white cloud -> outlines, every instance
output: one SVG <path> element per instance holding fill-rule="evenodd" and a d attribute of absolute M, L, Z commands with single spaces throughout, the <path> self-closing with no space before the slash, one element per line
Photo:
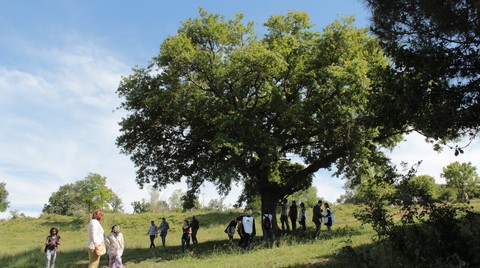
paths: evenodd
<path fill-rule="evenodd" d="M 406 162 L 411 166 L 421 160 L 422 162 L 417 172 L 417 175 L 429 175 L 434 177 L 437 183 L 444 183 L 444 179 L 440 177 L 443 168 L 449 164 L 456 161 L 461 162 L 470 162 L 477 167 L 477 172 L 480 172 L 480 144 L 478 140 L 474 140 L 470 146 L 464 149 L 464 154 L 454 155 L 454 151 L 448 148 L 444 148 L 441 153 L 434 151 L 432 144 L 426 143 L 424 137 L 416 133 L 413 133 L 405 137 L 405 141 L 401 143 L 394 149 L 390 155 L 393 163 L 400 165 L 401 161 Z M 461 146 L 466 145 L 468 141 L 464 141 L 458 145 Z"/>

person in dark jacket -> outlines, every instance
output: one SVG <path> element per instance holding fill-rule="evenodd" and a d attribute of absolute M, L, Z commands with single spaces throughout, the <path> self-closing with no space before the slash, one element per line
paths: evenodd
<path fill-rule="evenodd" d="M 296 201 L 292 201 L 292 205 L 290 207 L 289 212 L 288 214 L 292 224 L 292 230 L 296 230 L 296 225 L 298 212 L 297 208 Z"/>
<path fill-rule="evenodd" d="M 190 225 L 192 232 L 192 243 L 194 244 L 198 244 L 197 235 L 197 234 L 199 227 L 199 221 L 193 215 Z"/>
<path fill-rule="evenodd" d="M 320 237 L 322 218 L 322 212 L 321 205 L 322 207 L 322 202 L 320 199 L 315 206 L 313 208 L 313 212 L 312 221 L 314 222 L 316 229 L 313 238 L 318 238 Z"/>

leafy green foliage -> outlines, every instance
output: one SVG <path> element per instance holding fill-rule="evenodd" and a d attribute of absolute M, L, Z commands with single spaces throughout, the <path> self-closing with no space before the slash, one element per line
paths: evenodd
<path fill-rule="evenodd" d="M 210 210 L 221 211 L 225 210 L 226 208 L 223 202 L 224 202 L 224 198 L 219 198 L 221 199 L 211 199 L 208 204 L 206 208 L 206 209 Z"/>
<path fill-rule="evenodd" d="M 480 95 L 479 87 L 480 83 L 480 9 L 477 0 L 449 1 L 435 0 L 429 1 L 405 0 L 401 1 L 365 0 L 372 11 L 372 31 L 379 37 L 382 46 L 394 62 L 390 84 L 391 97 L 384 99 L 392 104 L 385 112 L 390 114 L 390 118 L 394 123 L 412 125 L 427 136 L 436 139 L 452 139 L 468 133 L 472 138 L 478 134 L 480 113 L 479 105 Z M 462 148 L 456 147 L 455 154 L 462 153 Z"/>
<path fill-rule="evenodd" d="M 131 204 L 133 208 L 133 213 L 139 214 L 142 213 L 150 212 L 151 210 L 151 203 L 147 202 L 145 201 L 147 200 L 142 199 L 142 201 L 133 201 Z"/>
<path fill-rule="evenodd" d="M 5 212 L 7 209 L 9 205 L 8 198 L 8 192 L 6 188 L 6 183 L 4 182 L 0 182 L 0 212 Z"/>
<path fill-rule="evenodd" d="M 379 244 L 406 259 L 408 263 L 421 267 L 478 266 L 480 259 L 471 247 L 478 248 L 480 241 L 479 237 L 466 237 L 473 233 L 479 233 L 478 225 L 480 218 L 471 208 L 463 205 L 454 205 L 446 203 L 438 203 L 438 192 L 432 176 L 415 176 L 415 165 L 405 175 L 397 174 L 395 178 L 367 180 L 361 184 L 365 205 L 355 214 L 356 218 L 367 224 L 371 224 L 377 235 Z M 398 213 L 393 209 L 392 204 L 399 205 Z M 370 262 L 364 258 L 363 261 Z"/>
<path fill-rule="evenodd" d="M 304 203 L 306 207 L 310 208 L 316 205 L 319 199 L 318 195 L 317 188 L 313 186 L 312 186 L 307 189 L 295 192 L 288 198 L 292 201 L 295 200 L 298 206 L 302 201 Z M 326 201 L 328 200 L 324 200 L 322 201 Z"/>
<path fill-rule="evenodd" d="M 253 22 L 243 23 L 243 15 L 236 15 L 231 21 L 200 9 L 200 17 L 186 20 L 175 35 L 167 38 L 161 45 L 160 52 L 147 68 L 135 68 L 134 73 L 123 79 L 117 91 L 123 101 L 120 107 L 129 113 L 121 122 L 121 135 L 116 139 L 124 154 L 130 155 L 137 169 L 137 182 L 140 186 L 151 183 L 156 189 L 186 179 L 188 187 L 184 202 L 186 208 L 192 207 L 202 184 L 206 181 L 213 182 L 220 194 L 228 193 L 233 182 L 243 182 L 244 188 L 239 200 L 240 205 L 260 195 L 263 210 L 275 211 L 279 201 L 296 192 L 311 187 L 313 172 L 336 165 L 340 173 L 359 166 L 380 154 L 380 146 L 390 147 L 396 143 L 402 130 L 379 124 L 377 109 L 383 89 L 383 75 L 388 63 L 375 39 L 368 35 L 366 29 L 354 28 L 352 18 L 337 21 L 326 27 L 323 33 L 313 31 L 307 13 L 292 11 L 285 15 L 272 16 L 264 23 L 265 33 L 261 38 L 254 34 Z M 291 156 L 297 157 L 302 164 L 292 160 Z"/>
<path fill-rule="evenodd" d="M 60 186 L 58 191 L 53 193 L 49 199 L 49 203 L 44 205 L 43 212 L 64 215 L 84 214 L 89 213 L 95 209 L 100 208 L 108 211 L 113 210 L 119 212 L 123 210 L 122 200 L 111 189 L 106 186 L 106 179 L 105 177 L 95 173 L 90 173 L 82 180 L 72 183 Z"/>
<path fill-rule="evenodd" d="M 445 178 L 447 188 L 450 188 L 456 191 L 457 198 L 459 201 L 463 201 L 468 200 L 469 197 L 474 197 L 479 195 L 480 178 L 476 171 L 476 167 L 471 164 L 471 162 L 465 163 L 454 162 L 443 168 L 443 173 L 442 171 L 441 177 Z"/>
<path fill-rule="evenodd" d="M 182 208 L 182 198 L 185 194 L 181 189 L 178 189 L 174 190 L 168 200 L 169 200 L 169 205 L 170 209 L 174 210 L 177 209 Z"/>
<path fill-rule="evenodd" d="M 400 182 L 400 183 L 397 187 L 397 197 L 399 201 L 397 202 L 405 205 L 409 205 L 421 202 L 431 203 L 438 200 L 440 193 L 439 186 L 435 182 L 434 177 L 427 175 L 422 175 L 408 178 Z"/>

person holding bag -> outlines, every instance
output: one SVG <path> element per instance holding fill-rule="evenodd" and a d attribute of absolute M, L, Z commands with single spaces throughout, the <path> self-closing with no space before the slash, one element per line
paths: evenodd
<path fill-rule="evenodd" d="M 103 219 L 104 214 L 102 210 L 97 209 L 93 213 L 92 218 L 89 223 L 88 228 L 88 240 L 86 246 L 89 256 L 89 264 L 88 268 L 98 268 L 100 261 L 100 257 L 106 253 L 104 241 L 104 230 L 99 222 Z"/>

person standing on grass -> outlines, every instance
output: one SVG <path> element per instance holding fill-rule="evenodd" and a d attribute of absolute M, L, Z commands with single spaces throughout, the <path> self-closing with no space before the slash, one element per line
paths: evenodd
<path fill-rule="evenodd" d="M 188 250 L 190 247 L 190 239 L 192 231 L 188 220 L 184 220 L 184 223 L 182 227 L 182 235 L 181 239 L 182 247 L 182 252 L 185 252 L 185 245 Z"/>
<path fill-rule="evenodd" d="M 250 244 L 252 240 L 256 234 L 255 223 L 254 217 L 251 215 L 253 214 L 252 210 L 247 210 L 247 215 L 242 218 L 243 233 L 244 237 L 243 242 L 241 245 L 242 248 L 247 249 Z"/>
<path fill-rule="evenodd" d="M 120 231 L 120 227 L 117 225 L 113 225 L 111 231 L 104 240 L 108 243 L 109 243 L 108 251 L 107 252 L 109 256 L 109 267 L 112 268 L 122 268 L 123 266 L 122 261 L 122 257 L 124 249 L 124 239 L 123 235 Z"/>
<path fill-rule="evenodd" d="M 281 206 L 281 214 L 280 218 L 282 231 L 285 231 L 285 225 L 286 227 L 286 231 L 289 232 L 290 230 L 290 228 L 288 220 L 288 211 L 287 213 L 288 205 L 288 200 L 287 202 L 286 198 Z"/>
<path fill-rule="evenodd" d="M 313 213 L 312 220 L 314 223 L 316 228 L 313 238 L 318 238 L 320 237 L 322 218 L 322 212 L 321 205 L 322 207 L 322 202 L 320 199 L 315 206 L 313 208 Z"/>
<path fill-rule="evenodd" d="M 228 235 L 229 243 L 231 245 L 233 245 L 233 240 L 237 224 L 237 222 L 234 218 L 234 220 L 232 220 L 226 228 L 224 232 Z"/>
<path fill-rule="evenodd" d="M 146 234 L 150 236 L 150 247 L 148 248 L 155 248 L 155 245 L 154 240 L 158 235 L 158 228 L 155 224 L 154 221 L 151 221 L 151 225 L 149 229 Z"/>
<path fill-rule="evenodd" d="M 325 221 L 324 225 L 327 226 L 328 234 L 331 235 L 331 227 L 333 222 L 332 217 L 332 212 L 328 203 L 327 204 L 325 201 L 324 206 L 326 212 L 325 216 L 326 220 L 325 218 L 324 223 Z"/>
<path fill-rule="evenodd" d="M 88 268 L 98 268 L 100 261 L 100 255 L 97 254 L 97 251 L 101 251 L 105 252 L 104 237 L 104 230 L 99 222 L 103 219 L 104 215 L 102 210 L 97 209 L 93 213 L 92 218 L 89 223 L 88 228 L 88 240 L 86 244 L 89 256 L 89 264 Z"/>
<path fill-rule="evenodd" d="M 237 226 L 237 232 L 239 236 L 240 239 L 238 245 L 240 247 L 242 247 L 245 242 L 245 238 L 243 226 L 242 221 L 244 216 L 239 216 L 236 218 Z"/>
<path fill-rule="evenodd" d="M 162 221 L 159 227 L 160 231 L 161 241 L 162 239 L 162 245 L 164 249 L 165 247 L 165 242 L 167 234 L 169 229 L 169 225 L 165 218 L 162 218 Z"/>
<path fill-rule="evenodd" d="M 58 234 L 58 230 L 55 226 L 50 229 L 50 235 L 46 237 L 45 245 L 45 249 L 44 250 L 46 254 L 46 267 L 49 268 L 54 268 L 55 264 L 56 257 L 58 252 L 58 245 L 60 245 L 60 237 Z"/>
<path fill-rule="evenodd" d="M 269 210 L 265 210 L 263 215 L 262 216 L 262 221 L 263 237 L 264 241 L 268 242 L 266 243 L 271 243 L 273 244 L 275 237 L 273 227 L 273 218 L 272 214 L 270 214 Z"/>
<path fill-rule="evenodd" d="M 296 225 L 298 212 L 297 208 L 296 201 L 292 201 L 292 205 L 290 207 L 288 215 L 289 215 L 291 222 L 292 226 L 292 230 L 296 230 Z"/>
<path fill-rule="evenodd" d="M 192 232 L 192 243 L 194 244 L 198 244 L 197 235 L 197 234 L 199 227 L 199 223 L 197 219 L 193 215 L 190 225 Z"/>
<path fill-rule="evenodd" d="M 306 211 L 305 206 L 303 202 L 301 202 L 300 205 L 300 210 L 298 218 L 298 220 L 301 226 L 303 231 L 306 231 Z"/>

